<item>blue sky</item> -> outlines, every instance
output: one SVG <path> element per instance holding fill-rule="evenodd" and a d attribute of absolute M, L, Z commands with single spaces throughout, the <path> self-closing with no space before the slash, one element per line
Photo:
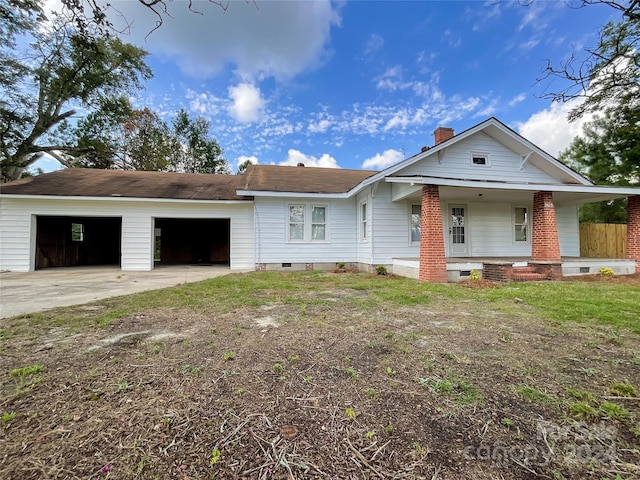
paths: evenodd
<path fill-rule="evenodd" d="M 597 31 L 609 19 L 616 19 L 614 9 L 599 5 L 575 10 L 562 1 L 536 1 L 527 7 L 516 2 L 450 1 L 373 2 L 285 1 L 231 1 L 226 12 L 204 0 L 193 1 L 197 13 L 188 12 L 186 0 L 167 2 L 171 17 L 165 17 L 162 27 L 148 35 L 156 19 L 136 2 L 112 0 L 113 6 L 132 23 L 132 31 L 124 39 L 149 51 L 147 61 L 156 76 L 133 101 L 138 108 L 149 107 L 169 121 L 180 107 L 210 120 L 212 136 L 218 140 L 233 171 L 243 159 L 264 164 L 294 164 L 302 162 L 309 166 L 380 169 L 418 152 L 423 145 L 433 145 L 433 130 L 439 126 L 453 127 L 457 133 L 493 115 L 553 155 L 557 155 L 581 129 L 581 122 L 567 124 L 566 115 L 572 105 L 555 105 L 539 97 L 547 84 L 535 84 L 548 58 L 556 66 L 575 51 L 597 44 Z"/>

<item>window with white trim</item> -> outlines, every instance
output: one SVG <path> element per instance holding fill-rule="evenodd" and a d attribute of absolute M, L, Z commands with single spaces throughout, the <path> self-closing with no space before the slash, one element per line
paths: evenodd
<path fill-rule="evenodd" d="M 411 207 L 410 224 L 410 228 L 411 242 L 420 242 L 421 236 L 421 204 L 412 204 Z"/>
<path fill-rule="evenodd" d="M 516 242 L 529 242 L 529 224 L 528 211 L 527 207 L 514 207 L 514 238 Z"/>
<path fill-rule="evenodd" d="M 360 206 L 360 240 L 367 240 L 367 203 L 363 202 Z"/>
<path fill-rule="evenodd" d="M 311 241 L 326 241 L 326 206 L 311 206 L 311 217 L 312 221 L 311 226 Z"/>
<path fill-rule="evenodd" d="M 289 205 L 289 240 L 294 241 L 304 241 L 305 208 L 305 205 Z"/>
<path fill-rule="evenodd" d="M 327 205 L 294 204 L 290 204 L 288 212 L 288 240 L 291 242 L 325 242 L 327 239 Z"/>
<path fill-rule="evenodd" d="M 474 166 L 489 166 L 490 164 L 490 158 L 488 153 L 471 152 L 471 164 Z"/>

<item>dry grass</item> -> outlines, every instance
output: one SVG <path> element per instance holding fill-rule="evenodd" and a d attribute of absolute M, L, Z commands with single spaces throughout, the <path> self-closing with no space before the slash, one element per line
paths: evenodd
<path fill-rule="evenodd" d="M 621 386 L 639 388 L 640 336 L 624 328 L 598 325 L 598 320 L 560 323 L 528 299 L 547 294 L 548 286 L 510 285 L 481 289 L 447 285 L 429 286 L 401 279 L 355 274 L 256 274 L 235 276 L 7 321 L 3 326 L 0 353 L 0 478 L 22 479 L 51 478 L 252 478 L 267 479 L 338 478 L 517 479 L 540 478 L 638 478 L 640 461 L 639 402 L 636 397 L 611 395 Z M 608 285 L 623 297 L 636 284 Z M 42 371 L 27 368 L 12 376 L 10 371 L 42 364 Z M 606 302 L 616 292 L 606 289 Z"/>

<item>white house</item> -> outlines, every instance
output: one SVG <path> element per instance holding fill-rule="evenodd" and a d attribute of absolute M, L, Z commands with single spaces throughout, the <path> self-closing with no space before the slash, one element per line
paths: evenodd
<path fill-rule="evenodd" d="M 0 269 L 22 271 L 51 267 L 113 263 L 125 270 L 150 270 L 158 263 L 228 263 L 231 269 L 303 269 L 334 268 L 338 262 L 368 271 L 381 264 L 394 272 L 428 281 L 456 280 L 474 269 L 494 279 L 532 279 L 593 272 L 606 265 L 621 273 L 640 272 L 640 188 L 596 186 L 513 131 L 493 117 L 457 135 L 449 128 L 436 129 L 436 145 L 380 172 L 353 170 L 253 165 L 241 176 L 69 169 L 4 184 L 0 192 Z M 625 197 L 629 197 L 627 259 L 580 259 L 578 209 L 579 204 Z"/>

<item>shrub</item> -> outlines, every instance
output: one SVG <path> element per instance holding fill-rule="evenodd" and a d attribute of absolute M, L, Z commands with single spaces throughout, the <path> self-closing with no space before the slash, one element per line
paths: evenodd
<path fill-rule="evenodd" d="M 599 269 L 599 273 L 604 276 L 614 276 L 614 270 L 609 267 L 602 267 Z"/>
<path fill-rule="evenodd" d="M 375 270 L 378 275 L 387 275 L 387 268 L 383 265 L 378 265 Z"/>

